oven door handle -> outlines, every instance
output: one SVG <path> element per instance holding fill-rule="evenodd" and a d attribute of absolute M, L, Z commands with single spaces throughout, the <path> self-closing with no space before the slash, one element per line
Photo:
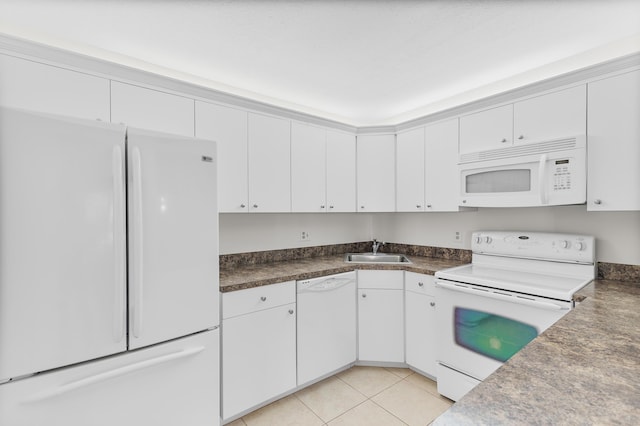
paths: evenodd
<path fill-rule="evenodd" d="M 453 291 L 474 295 L 480 297 L 485 297 L 497 300 L 519 304 L 539 308 L 551 310 L 569 310 L 569 306 L 561 306 L 554 303 L 530 299 L 519 296 L 515 296 L 498 293 L 488 290 L 478 290 L 453 284 L 445 283 L 441 281 L 436 281 L 435 287 Z"/>

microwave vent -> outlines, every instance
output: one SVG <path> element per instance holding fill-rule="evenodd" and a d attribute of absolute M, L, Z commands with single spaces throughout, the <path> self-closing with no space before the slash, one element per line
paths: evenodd
<path fill-rule="evenodd" d="M 504 148 L 468 153 L 460 154 L 459 159 L 459 164 L 490 160 L 531 155 L 549 153 L 547 152 L 561 151 L 585 147 L 585 138 L 583 137 L 574 137 L 534 143 L 521 144 Z"/>

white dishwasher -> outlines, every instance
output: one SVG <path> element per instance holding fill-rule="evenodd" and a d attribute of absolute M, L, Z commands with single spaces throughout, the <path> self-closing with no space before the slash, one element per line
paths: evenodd
<path fill-rule="evenodd" d="M 356 323 L 357 319 L 356 308 L 356 272 L 349 272 L 313 279 L 297 281 L 297 382 L 298 386 L 308 383 L 338 370 L 355 362 L 356 358 Z"/>

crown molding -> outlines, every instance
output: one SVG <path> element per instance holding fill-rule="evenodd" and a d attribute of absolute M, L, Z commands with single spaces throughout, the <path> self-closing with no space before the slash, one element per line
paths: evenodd
<path fill-rule="evenodd" d="M 640 52 L 635 53 L 604 62 L 588 66 L 580 69 L 522 86 L 474 101 L 463 104 L 421 117 L 403 122 L 395 125 L 396 131 L 401 131 L 460 116 L 508 103 L 545 92 L 571 85 L 581 84 L 601 78 L 605 76 L 627 71 L 640 67 Z"/>
<path fill-rule="evenodd" d="M 218 103 L 291 119 L 358 134 L 370 134 L 393 133 L 464 115 L 473 112 L 566 86 L 590 81 L 608 75 L 640 67 L 640 52 L 586 67 L 470 102 L 459 105 L 417 118 L 393 125 L 365 126 L 359 127 L 314 115 L 209 88 L 192 83 L 83 54 L 36 42 L 0 33 L 0 53 L 6 54 L 123 82 L 142 85 L 207 102 Z"/>
<path fill-rule="evenodd" d="M 0 33 L 0 52 L 5 54 L 69 69 L 110 79 L 166 91 L 183 96 L 188 96 L 206 102 L 221 103 L 231 106 L 305 122 L 354 133 L 358 130 L 355 126 L 313 115 L 228 93 L 177 79 L 83 54 L 36 42 Z"/>

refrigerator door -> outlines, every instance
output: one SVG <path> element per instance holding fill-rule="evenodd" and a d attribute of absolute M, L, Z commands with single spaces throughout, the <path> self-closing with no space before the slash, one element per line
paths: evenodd
<path fill-rule="evenodd" d="M 163 426 L 188 425 L 193 426 L 220 425 L 219 403 L 219 330 L 216 329 L 163 344 L 71 367 L 0 385 L 0 424 L 18 426 L 51 425 L 80 426 L 146 425 Z"/>
<path fill-rule="evenodd" d="M 95 121 L 84 121 L 0 108 L 0 382 L 23 375 L 55 368 L 120 352 L 126 350 L 126 284 L 124 166 L 125 127 Z"/>
<path fill-rule="evenodd" d="M 216 151 L 214 142 L 173 136 L 128 128 L 127 133 L 128 156 L 129 302 L 129 348 L 137 348 L 204 330 L 219 325 L 218 219 L 216 187 Z"/>

